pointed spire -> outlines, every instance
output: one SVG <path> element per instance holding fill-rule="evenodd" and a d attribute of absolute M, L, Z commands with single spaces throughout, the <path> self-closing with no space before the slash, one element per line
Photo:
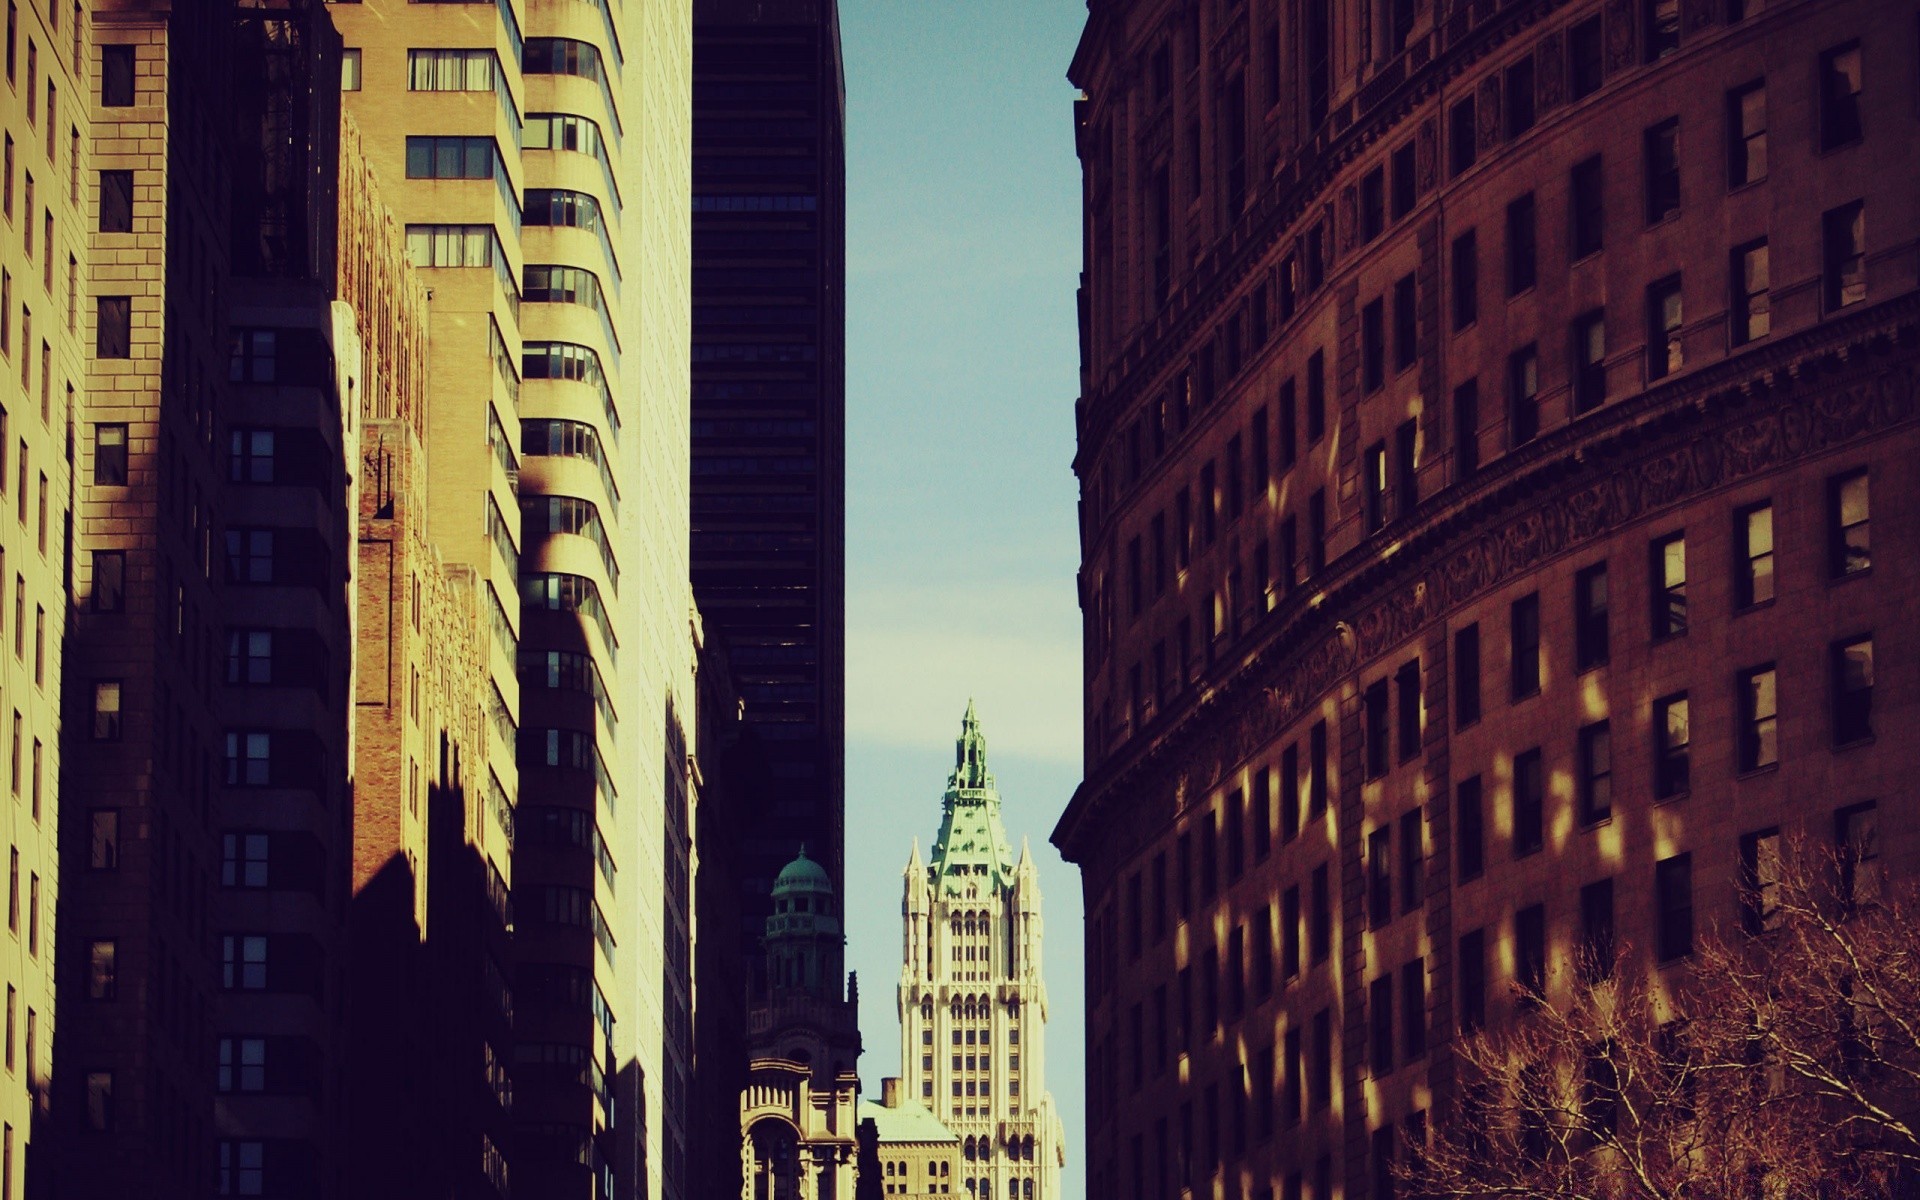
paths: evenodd
<path fill-rule="evenodd" d="M 952 786 L 965 789 L 992 788 L 992 780 L 986 769 L 986 742 L 980 728 L 974 702 L 970 697 L 963 721 L 962 733 L 956 742 L 956 764 Z"/>
<path fill-rule="evenodd" d="M 907 873 L 911 874 L 920 873 L 923 869 L 918 846 L 917 834 L 913 839 L 909 863 L 907 867 Z"/>

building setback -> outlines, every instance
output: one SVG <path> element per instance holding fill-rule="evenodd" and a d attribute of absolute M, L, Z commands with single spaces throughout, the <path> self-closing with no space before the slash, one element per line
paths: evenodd
<path fill-rule="evenodd" d="M 756 965 L 773 879 L 803 841 L 844 895 L 844 368 L 845 312 L 844 93 L 835 0 L 696 0 L 694 35 L 692 461 L 692 579 L 704 619 L 723 645 L 772 786 L 751 792 L 739 868 L 741 954 Z"/>
<path fill-rule="evenodd" d="M 1910 874 L 1920 858 L 1912 739 L 1881 736 L 1916 717 L 1910 554 L 1920 483 L 1915 77 L 1911 15 L 1865 0 L 1787 3 L 1232 5 L 1096 2 L 1071 68 L 1085 203 L 1080 442 L 1087 775 L 1053 836 L 1084 878 L 1090 1195 L 1389 1196 L 1396 1149 L 1451 1095 L 1455 1030 L 1507 1018 L 1515 981 L 1565 989 L 1581 944 L 1615 943 L 1658 988 L 1686 963 L 1696 933 L 1740 919 L 1740 872 L 1764 871 L 1785 835 L 1838 846 L 1859 866 Z"/>

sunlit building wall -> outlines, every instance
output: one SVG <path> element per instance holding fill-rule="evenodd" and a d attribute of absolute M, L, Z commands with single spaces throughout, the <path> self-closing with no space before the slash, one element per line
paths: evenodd
<path fill-rule="evenodd" d="M 1087 777 L 1053 836 L 1082 872 L 1086 909 L 1090 1193 L 1151 1196 L 1385 1196 L 1391 1159 L 1450 1093 L 1456 1031 L 1505 1018 L 1516 981 L 1563 995 L 1581 949 L 1613 947 L 1663 990 L 1707 931 L 1758 920 L 1784 837 L 1842 849 L 1854 888 L 1916 861 L 1912 747 L 1889 732 L 1913 721 L 1915 642 L 1906 612 L 1917 486 L 1914 14 L 1873 3 L 1245 4 L 1095 3 L 1071 68 L 1085 203 L 1080 447 Z"/>

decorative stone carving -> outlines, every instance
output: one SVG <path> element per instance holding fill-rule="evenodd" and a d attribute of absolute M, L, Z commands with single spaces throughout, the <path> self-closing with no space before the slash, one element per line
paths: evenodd
<path fill-rule="evenodd" d="M 1537 67 L 1537 94 L 1538 108 L 1543 112 L 1553 109 L 1563 102 L 1566 92 L 1566 62 L 1562 34 L 1557 30 L 1544 35 L 1541 39 L 1535 59 Z"/>
<path fill-rule="evenodd" d="M 1338 245 L 1342 253 L 1350 252 L 1354 248 L 1357 229 L 1357 205 L 1356 190 L 1354 186 L 1348 185 L 1341 191 L 1338 214 Z"/>
<path fill-rule="evenodd" d="M 1604 21 L 1606 52 L 1606 67 L 1608 75 L 1632 66 L 1635 56 L 1636 34 L 1634 22 L 1634 6 L 1631 0 L 1608 0 L 1605 10 Z"/>
<path fill-rule="evenodd" d="M 1417 132 L 1416 149 L 1416 186 L 1418 193 L 1423 195 L 1430 192 L 1436 185 L 1437 157 L 1437 123 L 1430 120 L 1421 124 Z"/>
<path fill-rule="evenodd" d="M 1489 73 L 1481 82 L 1478 88 L 1476 107 L 1479 149 L 1481 153 L 1488 153 L 1498 144 L 1501 127 L 1501 87 L 1497 73 Z"/>
<path fill-rule="evenodd" d="M 1718 22 L 1720 5 L 1719 0 L 1685 0 L 1684 5 L 1685 29 L 1692 32 L 1704 30 Z"/>

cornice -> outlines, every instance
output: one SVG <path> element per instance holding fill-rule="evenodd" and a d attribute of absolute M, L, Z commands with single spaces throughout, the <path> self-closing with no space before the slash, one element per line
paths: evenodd
<path fill-rule="evenodd" d="M 1109 811 L 1120 797 L 1171 796 L 1180 808 L 1281 733 L 1346 675 L 1484 594 L 1614 529 L 1705 494 L 1913 422 L 1920 413 L 1920 293 L 1911 293 L 1714 364 L 1564 425 L 1433 497 L 1415 521 L 1394 523 L 1346 554 L 1266 615 L 1249 646 L 1203 678 L 1187 698 L 1090 773 L 1063 814 L 1050 839 L 1070 861 L 1082 862 L 1097 837 L 1104 849 L 1142 836 Z"/>

